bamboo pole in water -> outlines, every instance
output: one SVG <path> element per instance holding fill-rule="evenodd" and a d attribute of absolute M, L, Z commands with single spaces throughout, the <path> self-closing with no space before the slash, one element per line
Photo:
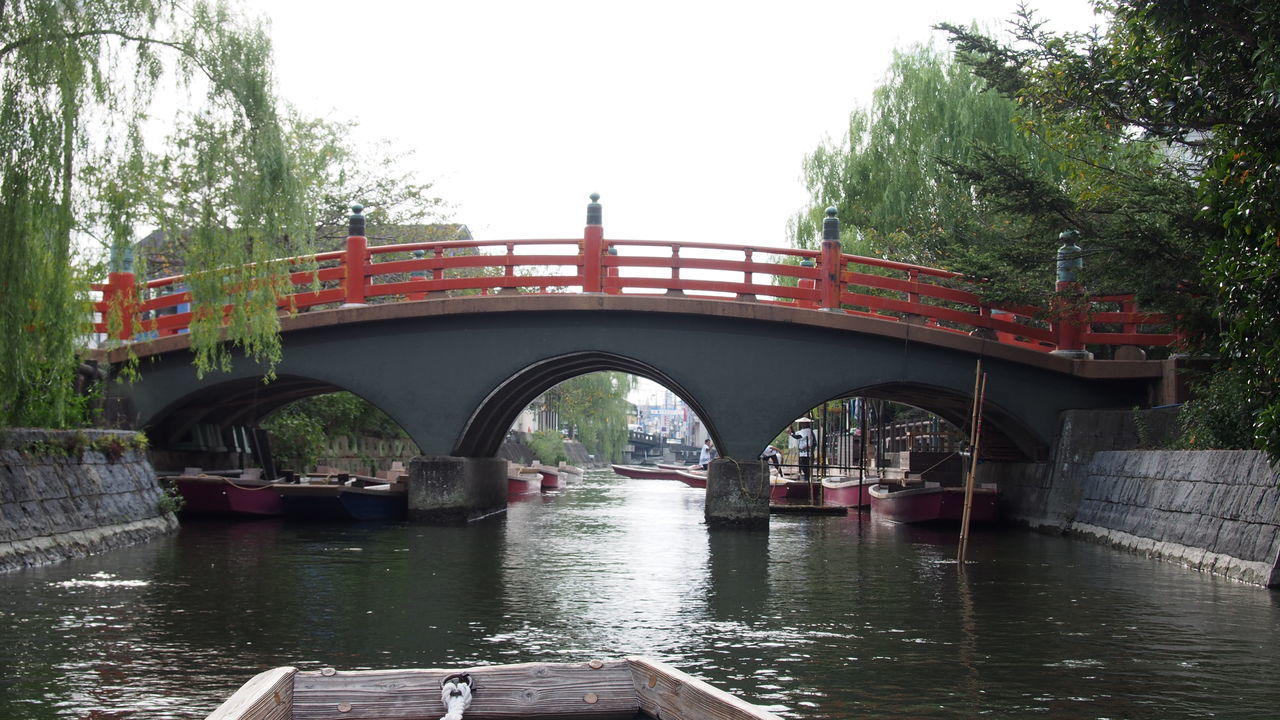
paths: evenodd
<path fill-rule="evenodd" d="M 974 404 L 971 416 L 971 436 L 970 460 L 965 485 L 964 503 L 962 516 L 959 546 L 957 559 L 962 565 L 965 561 L 971 518 L 971 510 L 976 474 L 976 468 L 979 455 L 982 418 L 982 405 L 985 395 L 986 375 L 982 370 L 981 357 L 976 364 L 975 377 Z"/>

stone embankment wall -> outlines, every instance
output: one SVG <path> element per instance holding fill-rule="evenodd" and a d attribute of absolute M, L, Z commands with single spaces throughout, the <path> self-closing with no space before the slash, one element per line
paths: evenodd
<path fill-rule="evenodd" d="M 10 429 L 0 431 L 0 571 L 48 563 L 141 542 L 176 530 L 179 524 L 172 513 L 160 510 L 162 492 L 145 452 L 134 447 L 132 432 L 106 431 L 57 431 Z"/>
<path fill-rule="evenodd" d="M 1173 430 L 1177 415 L 1172 411 L 1072 411 L 1063 414 L 1050 463 L 980 465 L 980 479 L 1001 484 L 1003 512 L 1007 518 L 1036 529 L 1072 534 L 1245 582 L 1274 587 L 1280 584 L 1280 475 L 1261 453 L 1250 451 L 1163 451 L 1136 448 L 1160 444 Z"/>
<path fill-rule="evenodd" d="M 345 436 L 334 436 L 329 438 L 327 444 L 317 460 L 317 465 L 324 465 L 344 471 L 353 473 L 373 475 L 376 471 L 390 469 L 392 461 L 400 461 L 407 466 L 409 460 L 418 455 L 418 449 L 415 443 L 408 439 L 394 439 L 367 437 L 352 438 Z"/>
<path fill-rule="evenodd" d="M 1079 534 L 1129 550 L 1178 562 L 1192 568 L 1266 586 L 1280 585 L 1280 472 L 1270 467 L 1264 454 L 1252 451 L 1111 451 L 1097 453 L 1091 462 L 1079 509 L 1070 527 L 1071 534 Z"/>
<path fill-rule="evenodd" d="M 516 463 L 527 464 L 536 459 L 546 461 L 542 458 L 536 458 L 534 452 L 527 443 L 530 433 L 516 431 L 508 434 L 498 451 L 498 457 Z M 564 445 L 566 453 L 569 457 L 569 464 L 582 468 L 607 466 L 607 464 L 592 461 L 585 447 L 579 442 L 575 440 L 565 440 Z"/>

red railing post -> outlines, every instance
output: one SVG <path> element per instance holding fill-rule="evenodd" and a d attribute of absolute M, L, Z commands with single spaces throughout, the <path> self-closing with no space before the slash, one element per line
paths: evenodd
<path fill-rule="evenodd" d="M 366 265 L 368 260 L 367 241 L 365 234 L 365 219 L 362 213 L 363 207 L 358 204 L 351 205 L 352 213 L 349 217 L 349 230 L 346 249 L 343 259 L 345 267 L 345 305 L 365 305 L 365 279 L 368 275 Z"/>
<path fill-rule="evenodd" d="M 607 294 L 621 294 L 621 289 L 616 282 L 611 281 L 603 291 Z M 611 278 L 619 278 L 619 266 L 611 264 L 607 270 L 606 277 Z M 618 254 L 616 247 L 609 246 L 606 252 L 608 256 L 616 257 Z"/>
<path fill-rule="evenodd" d="M 827 207 L 823 225 L 823 237 L 821 248 L 820 268 L 822 272 L 821 279 L 820 305 L 823 309 L 836 310 L 840 309 L 840 286 L 843 270 L 841 258 L 840 230 L 836 207 Z"/>
<path fill-rule="evenodd" d="M 118 311 L 121 324 L 115 339 L 127 341 L 133 338 L 137 310 L 135 276 L 132 272 L 109 272 L 107 284 L 103 291 L 107 312 L 104 318 L 109 333 L 110 325 L 110 316 Z"/>
<path fill-rule="evenodd" d="M 1054 326 L 1057 348 L 1051 353 L 1079 359 L 1090 359 L 1093 355 L 1085 350 L 1083 338 L 1087 320 L 1087 312 L 1083 306 L 1084 292 L 1079 280 L 1079 273 L 1083 266 L 1082 249 L 1075 243 L 1079 233 L 1068 229 L 1059 235 L 1064 244 L 1057 250 L 1056 279 L 1056 297 L 1054 301 Z"/>
<path fill-rule="evenodd" d="M 517 294 L 517 288 L 515 284 L 514 259 L 515 255 L 514 250 L 515 244 L 509 241 L 505 246 L 505 261 L 504 280 L 507 284 L 497 290 L 497 294 Z"/>
<path fill-rule="evenodd" d="M 600 195 L 594 192 L 590 196 L 592 202 L 588 205 L 586 226 L 584 230 L 584 238 L 582 248 L 582 280 L 584 293 L 602 293 L 602 254 L 603 242 L 602 205 L 598 202 Z"/>

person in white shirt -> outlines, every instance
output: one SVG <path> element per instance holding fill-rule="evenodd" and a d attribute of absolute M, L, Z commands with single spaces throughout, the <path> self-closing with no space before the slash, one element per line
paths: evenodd
<path fill-rule="evenodd" d="M 781 463 L 781 452 L 774 445 L 768 445 L 763 453 L 761 454 L 760 459 L 764 460 L 768 463 L 772 463 L 777 470 L 780 476 L 782 474 Z"/>
<path fill-rule="evenodd" d="M 798 429 L 789 434 L 797 440 L 799 471 L 805 483 L 810 482 L 811 470 L 811 459 L 816 443 L 816 436 L 811 428 L 812 420 L 806 416 L 797 420 Z"/>
<path fill-rule="evenodd" d="M 704 441 L 704 445 L 701 450 L 699 464 L 700 469 L 706 470 L 709 469 L 709 462 L 717 456 L 717 451 L 709 438 Z"/>

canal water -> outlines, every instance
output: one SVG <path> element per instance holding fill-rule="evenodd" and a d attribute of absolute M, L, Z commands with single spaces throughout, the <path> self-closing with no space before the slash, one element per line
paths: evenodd
<path fill-rule="evenodd" d="M 0 718 L 202 718 L 255 672 L 278 665 L 343 669 L 466 666 L 531 661 L 573 661 L 641 654 L 665 661 L 789 718 L 901 717 L 906 718 L 1275 718 L 1280 710 L 1280 593 L 1234 583 L 1078 541 L 1018 531 L 978 531 L 963 573 L 955 562 L 956 532 L 888 524 L 866 514 L 843 517 L 774 515 L 768 532 L 710 531 L 703 523 L 703 492 L 669 481 L 627 480 L 604 472 L 562 491 L 512 503 L 506 518 L 462 527 L 309 524 L 279 521 L 186 522 L 177 536 L 95 557 L 0 576 Z"/>

